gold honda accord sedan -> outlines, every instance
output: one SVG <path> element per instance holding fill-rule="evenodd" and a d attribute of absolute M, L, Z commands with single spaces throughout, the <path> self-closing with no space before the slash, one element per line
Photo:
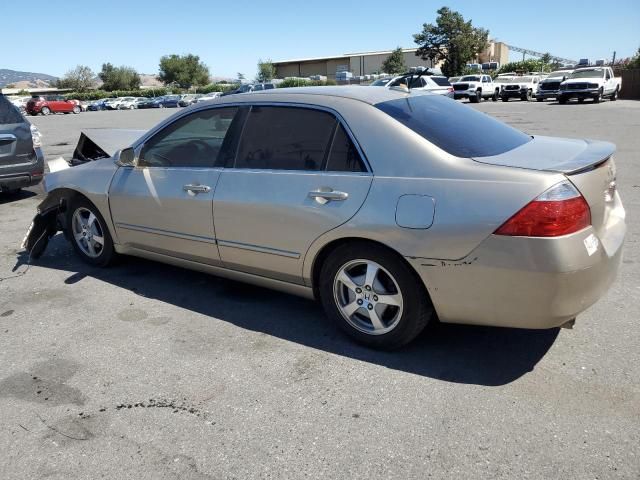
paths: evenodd
<path fill-rule="evenodd" d="M 625 213 L 616 189 L 615 146 L 605 142 L 530 136 L 442 95 L 357 86 L 282 89 L 224 97 L 182 110 L 133 141 L 112 156 L 46 175 L 46 197 L 23 244 L 34 259 L 42 254 L 49 238 L 62 229 L 80 257 L 92 265 L 107 266 L 116 254 L 138 256 L 319 299 L 330 318 L 355 340 L 375 348 L 398 348 L 415 338 L 433 318 L 443 322 L 540 329 L 566 325 L 607 291 L 618 271 L 625 232 Z"/>

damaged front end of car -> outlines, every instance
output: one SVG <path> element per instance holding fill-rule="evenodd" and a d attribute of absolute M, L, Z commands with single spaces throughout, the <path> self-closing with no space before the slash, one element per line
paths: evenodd
<path fill-rule="evenodd" d="M 68 193 L 63 190 L 56 190 L 48 195 L 37 207 L 37 213 L 33 219 L 21 246 L 24 249 L 28 252 L 31 259 L 36 259 L 40 257 L 45 250 L 51 238 L 59 231 L 64 231 L 64 215 L 68 201 Z"/>

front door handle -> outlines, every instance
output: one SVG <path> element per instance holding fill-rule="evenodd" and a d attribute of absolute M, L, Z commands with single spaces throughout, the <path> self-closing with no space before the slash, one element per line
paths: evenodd
<path fill-rule="evenodd" d="M 187 184 L 183 186 L 183 190 L 188 192 L 191 195 L 196 195 L 199 193 L 207 193 L 211 191 L 211 187 L 204 185 Z"/>
<path fill-rule="evenodd" d="M 308 197 L 314 199 L 320 203 L 324 204 L 330 201 L 345 201 L 348 197 L 348 193 L 339 191 L 335 191 L 331 189 L 327 188 L 320 188 L 322 189 L 315 190 L 308 193 Z"/>

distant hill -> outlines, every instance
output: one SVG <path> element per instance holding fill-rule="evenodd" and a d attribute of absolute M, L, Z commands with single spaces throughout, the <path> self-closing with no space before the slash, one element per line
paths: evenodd
<path fill-rule="evenodd" d="M 0 69 L 0 87 L 5 87 L 10 84 L 15 84 L 15 88 L 38 88 L 47 87 L 57 80 L 57 77 L 41 73 L 25 72 L 6 69 Z"/>

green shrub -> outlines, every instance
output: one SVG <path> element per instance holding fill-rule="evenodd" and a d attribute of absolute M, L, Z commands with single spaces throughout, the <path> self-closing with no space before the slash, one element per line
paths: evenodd
<path fill-rule="evenodd" d="M 302 87 L 319 86 L 336 85 L 336 82 L 333 80 L 319 81 L 321 80 L 311 80 L 303 78 L 289 78 L 278 84 L 277 88 Z"/>
<path fill-rule="evenodd" d="M 169 90 L 163 87 L 140 90 L 126 90 L 112 91 L 110 92 L 102 90 L 95 90 L 84 92 L 72 92 L 65 94 L 65 98 L 83 101 L 89 101 L 98 100 L 106 98 L 122 97 L 126 96 L 143 97 L 153 97 L 162 96 L 168 94 Z"/>

